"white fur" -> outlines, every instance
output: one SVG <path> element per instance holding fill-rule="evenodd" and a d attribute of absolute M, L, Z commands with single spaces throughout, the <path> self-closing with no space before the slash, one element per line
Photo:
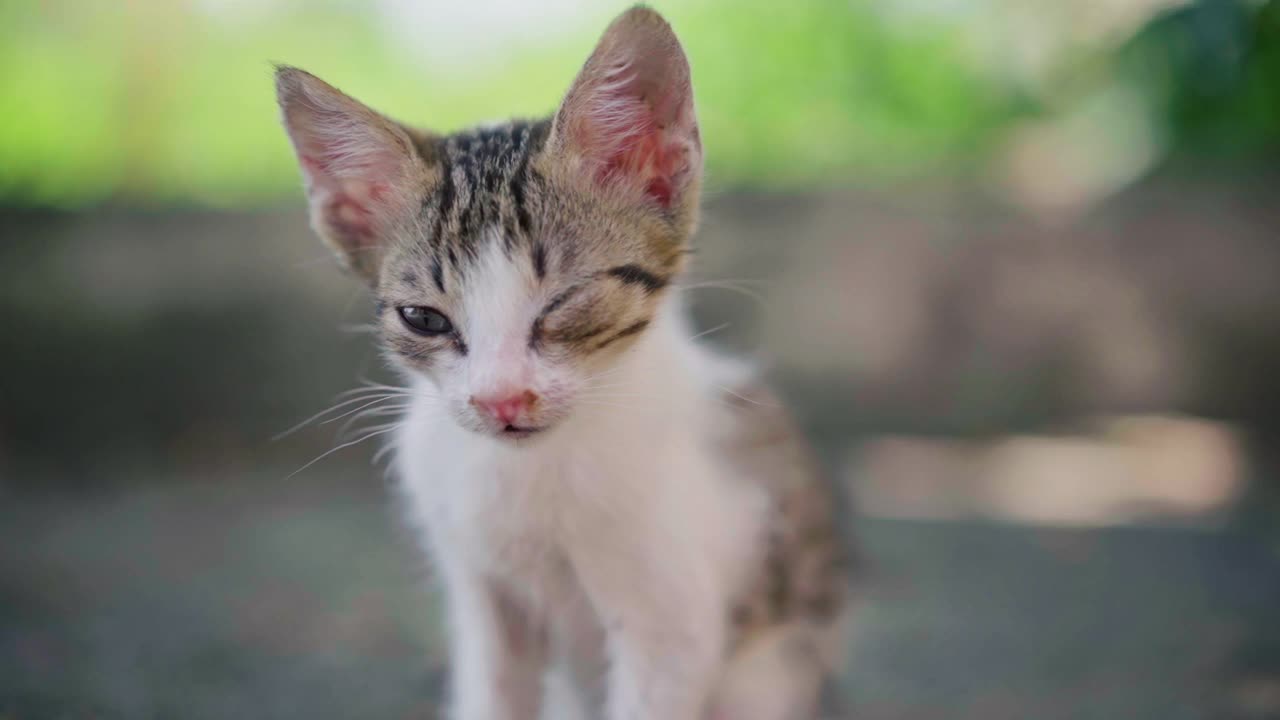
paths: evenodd
<path fill-rule="evenodd" d="M 606 377 L 628 397 L 606 404 L 574 403 L 587 384 L 539 363 L 522 338 L 542 299 L 528 274 L 496 253 L 483 259 L 468 284 L 464 312 L 473 341 L 469 355 L 448 371 L 460 387 L 437 387 L 437 380 L 417 376 L 424 399 L 416 401 L 398 435 L 398 467 L 414 518 L 421 524 L 448 595 L 453 663 L 453 717 L 457 720 L 530 720 L 543 704 L 543 668 L 549 658 L 558 664 L 551 696 L 574 696 L 584 717 L 617 720 L 702 720 L 723 669 L 726 612 L 730 597 L 745 581 L 761 531 L 763 498 L 749 483 L 734 482 L 710 447 L 707 430 L 716 412 L 717 361 L 692 342 L 675 294 Z M 570 412 L 552 430 L 516 443 L 463 427 L 468 416 L 461 399 L 476 389 L 515 383 L 559 383 Z M 547 710 L 545 717 L 564 720 L 574 717 L 564 706 Z M 445 395 L 444 405 L 426 398 Z"/>

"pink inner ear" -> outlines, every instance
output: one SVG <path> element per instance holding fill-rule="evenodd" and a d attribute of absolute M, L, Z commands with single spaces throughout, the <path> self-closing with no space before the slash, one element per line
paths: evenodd
<path fill-rule="evenodd" d="M 574 133 L 579 146 L 599 162 L 594 178 L 601 183 L 627 178 L 639 181 L 647 195 L 665 207 L 670 207 L 679 177 L 688 167 L 687 149 L 679 138 L 682 95 L 678 92 L 655 93 L 639 84 L 635 76 L 618 78 L 630 69 L 623 65 L 613 72 L 588 103 Z M 660 117 L 670 118 L 675 122 L 663 123 Z"/>
<path fill-rule="evenodd" d="M 368 245 L 373 243 L 375 238 L 373 219 L 373 214 L 367 206 L 357 202 L 347 195 L 339 194 L 333 196 L 325 206 L 325 222 L 333 231 L 347 242 L 356 245 Z"/>
<path fill-rule="evenodd" d="M 618 148 L 603 164 L 597 174 L 597 181 L 604 183 L 617 176 L 633 176 L 647 179 L 645 186 L 646 193 L 665 207 L 670 205 L 673 192 L 673 178 L 682 168 L 677 165 L 682 156 L 678 145 L 665 143 L 661 132 L 655 128 L 629 138 L 628 143 Z"/>
<path fill-rule="evenodd" d="M 664 207 L 670 207 L 672 195 L 672 186 L 669 180 L 665 178 L 654 178 L 648 184 L 646 191 L 648 195 L 654 198 Z"/>
<path fill-rule="evenodd" d="M 333 173 L 334 164 L 312 155 L 306 155 L 299 159 L 314 185 L 313 190 L 325 196 L 323 208 L 325 224 L 347 242 L 360 245 L 370 245 L 376 240 L 375 226 L 376 207 L 385 197 L 389 189 L 388 182 L 339 177 Z"/>

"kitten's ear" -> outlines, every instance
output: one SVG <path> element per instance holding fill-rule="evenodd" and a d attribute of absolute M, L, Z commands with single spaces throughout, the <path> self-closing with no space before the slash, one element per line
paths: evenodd
<path fill-rule="evenodd" d="M 552 148 L 568 153 L 598 185 L 618 184 L 630 188 L 661 207 L 678 211 L 696 204 L 702 164 L 702 151 L 694 107 L 689 65 L 679 41 L 666 21 L 651 9 L 639 5 L 625 12 L 609 26 L 555 115 L 552 132 Z"/>
<path fill-rule="evenodd" d="M 375 283 L 387 232 L 408 218 L 415 198 L 420 198 L 428 179 L 428 168 L 416 149 L 409 131 L 310 74 L 296 68 L 280 67 L 276 73 L 277 95 L 285 125 L 297 155 L 306 184 L 312 224 L 317 233 L 337 251 L 342 262 L 370 284 Z"/>

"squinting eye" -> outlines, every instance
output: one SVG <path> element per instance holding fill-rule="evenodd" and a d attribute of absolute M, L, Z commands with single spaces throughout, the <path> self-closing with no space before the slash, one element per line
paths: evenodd
<path fill-rule="evenodd" d="M 453 331 L 453 326 L 447 317 L 435 309 L 421 306 L 398 307 L 398 313 L 405 324 L 413 331 L 423 335 L 434 336 L 445 334 Z"/>

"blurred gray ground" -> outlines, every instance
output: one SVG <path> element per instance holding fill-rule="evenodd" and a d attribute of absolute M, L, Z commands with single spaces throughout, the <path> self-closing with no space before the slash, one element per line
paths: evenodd
<path fill-rule="evenodd" d="M 398 528 L 386 489 L 358 467 L 341 476 L 328 473 L 282 481 L 279 475 L 186 479 L 121 494 L 72 497 L 44 492 L 9 500 L 0 511 L 0 718 L 434 718 L 443 671 L 437 613 L 409 533 Z M 1088 531 L 859 518 L 856 524 L 877 576 L 866 584 L 845 689 L 853 717 L 870 719 L 1046 718 L 1218 719 L 1280 717 L 1280 572 L 1276 549 L 1239 530 L 1129 528 Z"/>
<path fill-rule="evenodd" d="M 1082 218 L 1029 218 L 958 189 L 929 188 L 889 196 L 849 192 L 791 196 L 721 195 L 709 203 L 689 290 L 698 322 L 717 342 L 763 356 L 831 468 L 856 497 L 881 503 L 848 514 L 872 567 L 845 688 L 856 718 L 894 718 L 1280 718 L 1280 315 L 1280 182 L 1265 176 L 1248 182 L 1150 182 Z M 0 212 L 0 718 L 431 718 L 443 672 L 438 611 L 425 587 L 426 569 L 366 448 L 344 450 L 294 478 L 289 473 L 333 445 L 334 424 L 268 440 L 365 376 L 383 377 L 366 333 L 367 305 L 355 284 L 340 277 L 296 209 L 246 214 L 193 211 Z M 1056 525 L 1035 524 L 1045 506 L 1024 505 L 1042 487 L 1086 502 Z M 1093 418 L 1150 417 L 1118 434 L 1086 434 Z M 1177 487 L 1180 516 L 1162 515 L 1143 504 Z M 931 502 L 961 487 L 985 498 Z"/>

